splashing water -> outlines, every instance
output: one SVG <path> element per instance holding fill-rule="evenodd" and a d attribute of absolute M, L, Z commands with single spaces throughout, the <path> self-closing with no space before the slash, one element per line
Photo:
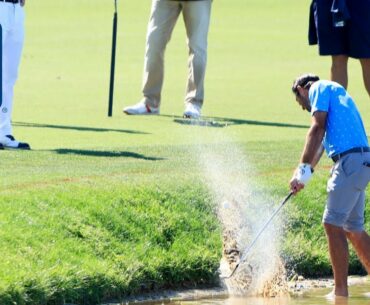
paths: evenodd
<path fill-rule="evenodd" d="M 220 268 L 221 274 L 229 274 L 247 247 L 270 216 L 275 208 L 273 204 L 276 200 L 272 200 L 269 195 L 261 192 L 253 179 L 256 171 L 240 149 L 234 144 L 229 143 L 226 147 L 198 146 L 197 154 L 199 158 L 199 162 L 204 172 L 205 182 L 211 191 L 217 204 L 218 216 L 223 226 L 224 254 Z M 234 295 L 252 295 L 275 296 L 287 293 L 287 285 L 285 281 L 285 270 L 279 256 L 279 233 L 282 222 L 278 216 L 265 230 L 249 253 L 244 263 L 240 265 L 238 270 L 231 279 L 223 281 L 230 293 Z"/>

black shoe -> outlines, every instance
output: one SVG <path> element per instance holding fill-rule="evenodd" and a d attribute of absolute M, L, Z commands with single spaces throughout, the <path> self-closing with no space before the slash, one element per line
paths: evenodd
<path fill-rule="evenodd" d="M 14 149 L 29 150 L 31 149 L 29 144 L 24 142 L 20 142 L 16 140 L 15 139 L 12 135 L 6 135 L 7 140 L 2 143 L 4 149 Z"/>

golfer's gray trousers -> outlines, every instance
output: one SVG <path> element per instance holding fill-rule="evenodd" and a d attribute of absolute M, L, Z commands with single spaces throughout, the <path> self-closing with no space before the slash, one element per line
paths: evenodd
<path fill-rule="evenodd" d="M 186 29 L 187 38 L 187 42 L 189 50 L 188 67 L 188 77 L 185 101 L 197 104 L 201 106 L 204 98 L 204 82 L 207 58 L 207 40 L 210 20 L 211 8 L 211 0 L 193 1 L 183 1 L 153 0 L 150 20 L 148 25 L 143 79 L 143 90 L 144 100 L 147 105 L 155 108 L 160 106 L 162 89 L 164 76 L 164 55 L 167 43 L 170 41 L 171 35 L 179 15 L 182 13 Z"/>
<path fill-rule="evenodd" d="M 341 227 L 348 231 L 360 231 L 364 230 L 365 193 L 365 190 L 370 180 L 370 152 L 365 152 L 361 153 L 352 153 L 345 156 L 336 162 L 331 171 L 331 176 L 327 185 L 328 199 L 323 218 L 323 223 L 327 223 L 336 226 Z"/>

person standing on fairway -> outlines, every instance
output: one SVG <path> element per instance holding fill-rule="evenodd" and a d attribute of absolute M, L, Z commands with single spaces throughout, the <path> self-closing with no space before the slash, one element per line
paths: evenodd
<path fill-rule="evenodd" d="M 18 75 L 18 69 L 21 57 L 23 47 L 24 35 L 24 10 L 25 0 L 0 0 L 0 22 L 2 29 L 2 56 L 3 54 L 2 77 L 3 81 L 2 86 L 2 103 L 0 107 L 0 148 L 25 149 L 30 149 L 29 144 L 17 141 L 13 136 L 11 121 L 11 117 L 13 105 L 13 96 L 14 88 Z"/>
<path fill-rule="evenodd" d="M 335 281 L 334 296 L 348 297 L 347 281 L 349 256 L 347 238 L 352 244 L 360 260 L 370 275 L 370 238 L 364 228 L 365 190 L 370 180 L 370 150 L 362 119 L 353 100 L 344 87 L 334 81 L 319 80 L 319 77 L 308 73 L 299 77 L 295 80 L 292 89 L 298 103 L 303 109 L 309 111 L 312 117 L 311 126 L 307 134 L 306 141 L 299 164 L 290 182 L 290 188 L 293 193 L 299 192 L 310 179 L 314 168 L 320 159 L 324 150 L 334 163 L 327 185 L 328 198 L 323 218 L 323 222 L 328 242 L 331 261 Z"/>
<path fill-rule="evenodd" d="M 319 54 L 324 56 L 327 55 L 331 56 L 331 80 L 339 83 L 346 88 L 348 84 L 348 61 L 349 57 L 359 59 L 362 69 L 363 80 L 368 93 L 370 96 L 370 0 L 313 0 L 310 9 L 309 36 L 309 44 L 312 45 L 318 44 L 319 50 Z"/>
<path fill-rule="evenodd" d="M 204 94 L 204 84 L 207 56 L 207 41 L 210 19 L 212 0 L 152 0 L 151 16 L 148 26 L 144 67 L 143 86 L 143 99 L 138 103 L 123 109 L 123 113 L 134 115 L 159 114 L 161 99 L 161 93 L 164 76 L 164 55 L 167 44 L 169 41 L 178 17 L 182 13 L 186 29 L 188 48 L 189 48 L 188 71 L 188 78 L 186 90 L 184 117 L 193 118 L 199 118 L 201 114 L 201 108 L 203 104 Z"/>

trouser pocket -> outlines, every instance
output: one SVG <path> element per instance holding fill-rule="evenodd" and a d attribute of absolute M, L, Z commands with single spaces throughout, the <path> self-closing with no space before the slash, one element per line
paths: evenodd
<path fill-rule="evenodd" d="M 354 175 L 354 186 L 358 189 L 362 191 L 366 188 L 370 180 L 370 162 L 364 162 L 358 172 L 358 173 Z"/>

